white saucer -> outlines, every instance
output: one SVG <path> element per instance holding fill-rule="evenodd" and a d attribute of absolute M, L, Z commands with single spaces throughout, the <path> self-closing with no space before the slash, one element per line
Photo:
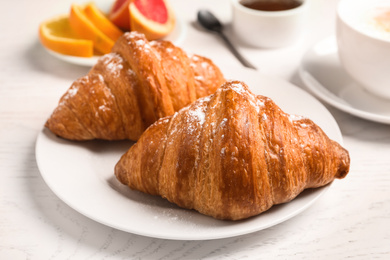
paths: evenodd
<path fill-rule="evenodd" d="M 339 62 L 337 43 L 335 37 L 330 37 L 319 42 L 309 49 L 303 58 L 299 72 L 301 78 L 309 90 L 317 97 L 323 101 L 343 111 L 364 119 L 387 124 L 390 124 L 390 100 L 383 99 L 367 92 L 352 79 L 343 68 Z"/>

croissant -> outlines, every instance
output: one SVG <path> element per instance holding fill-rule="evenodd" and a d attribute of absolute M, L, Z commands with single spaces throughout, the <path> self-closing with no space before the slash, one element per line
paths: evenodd
<path fill-rule="evenodd" d="M 200 99 L 171 116 L 160 119 L 146 130 L 137 143 L 126 152 L 115 166 L 115 174 L 118 180 L 132 189 L 155 195 L 159 195 L 183 208 L 192 209 L 218 219 L 235 220 L 243 219 L 262 213 L 274 205 L 290 201 L 305 189 L 323 186 L 331 182 L 336 178 L 344 178 L 349 170 L 350 159 L 348 152 L 336 142 L 329 139 L 321 129 L 309 119 L 285 113 L 269 98 L 252 94 L 244 83 L 237 81 L 228 81 L 212 95 Z"/>
<path fill-rule="evenodd" d="M 130 139 L 137 140 L 146 128 L 160 118 L 170 115 L 199 98 L 212 94 L 225 80 L 219 68 L 209 59 L 196 55 L 188 55 L 180 48 L 167 41 L 148 41 L 142 33 L 130 32 L 120 37 L 113 47 L 112 52 L 100 58 L 96 64 L 87 75 L 76 80 L 61 98 L 57 107 L 44 125 L 58 136 L 72 140 L 88 140 L 93 139 L 116 140 Z"/>

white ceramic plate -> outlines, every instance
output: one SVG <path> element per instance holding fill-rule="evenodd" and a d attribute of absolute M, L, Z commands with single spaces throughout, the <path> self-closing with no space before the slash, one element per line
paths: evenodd
<path fill-rule="evenodd" d="M 91 67 L 96 64 L 97 60 L 102 56 L 95 56 L 88 58 L 66 55 L 59 53 L 53 51 L 49 49 L 42 45 L 48 53 L 54 57 L 64 61 L 70 63 L 83 66 L 87 66 Z M 174 29 L 170 34 L 163 38 L 163 40 L 170 41 L 176 45 L 178 45 L 184 40 L 186 32 L 186 26 L 179 16 L 178 11 L 175 12 L 176 18 L 176 25 Z M 108 13 L 111 7 L 115 0 L 94 0 L 95 4 L 99 7 L 99 9 L 106 13 Z M 85 3 L 85 1 L 81 1 L 81 3 Z"/>
<path fill-rule="evenodd" d="M 110 142 L 104 141 L 72 142 L 58 138 L 46 129 L 39 133 L 36 145 L 36 157 L 38 166 L 45 181 L 55 194 L 67 204 L 82 214 L 96 221 L 117 229 L 145 236 L 168 239 L 183 240 L 203 240 L 224 238 L 246 234 L 267 228 L 282 222 L 300 213 L 311 205 L 328 189 L 330 185 L 317 189 L 306 190 L 295 199 L 287 204 L 275 206 L 268 211 L 255 217 L 235 222 L 217 220 L 191 210 L 182 209 L 159 197 L 145 194 L 131 190 L 117 181 L 114 175 L 114 167 L 120 157 L 131 146 L 133 142 Z M 241 68 L 226 68 L 222 71 L 232 79 L 244 80 L 255 93 L 265 95 L 272 98 L 286 112 L 307 116 L 320 125 L 330 138 L 342 143 L 342 136 L 335 120 L 322 104 L 304 91 L 285 81 L 264 76 L 253 70 Z"/>
<path fill-rule="evenodd" d="M 325 102 L 343 111 L 364 119 L 382 123 L 390 124 L 390 100 L 381 98 L 373 95 L 366 91 L 351 78 L 343 68 L 339 61 L 337 43 L 335 37 L 331 37 L 323 40 L 314 45 L 304 56 L 299 72 L 301 78 L 307 87 L 312 93 Z"/>

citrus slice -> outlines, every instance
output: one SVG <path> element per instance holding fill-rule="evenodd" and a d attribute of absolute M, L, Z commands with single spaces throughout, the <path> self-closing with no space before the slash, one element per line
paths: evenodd
<path fill-rule="evenodd" d="M 76 4 L 72 4 L 69 17 L 69 21 L 71 28 L 75 31 L 77 35 L 81 38 L 87 39 L 92 41 L 96 50 L 103 54 L 109 53 L 115 42 L 112 40 L 100 30 L 89 20 L 84 11 L 82 7 Z"/>
<path fill-rule="evenodd" d="M 75 34 L 70 25 L 69 20 L 67 15 L 60 15 L 62 16 L 57 16 L 40 24 L 39 31 L 39 37 L 42 45 L 51 50 L 62 54 L 83 57 L 93 57 L 93 42 L 89 40 L 82 39 Z"/>
<path fill-rule="evenodd" d="M 153 40 L 161 38 L 165 36 L 171 32 L 174 28 L 175 24 L 175 17 L 173 12 L 166 0 L 134 0 L 129 4 L 130 22 L 130 26 L 132 30 L 144 33 L 148 40 Z"/>
<path fill-rule="evenodd" d="M 93 2 L 90 3 L 85 6 L 84 10 L 85 14 L 90 21 L 100 30 L 112 40 L 115 41 L 120 37 L 123 33 L 118 27 L 113 24 Z"/>
<path fill-rule="evenodd" d="M 123 30 L 127 31 L 131 30 L 130 29 L 129 8 L 128 10 L 129 5 L 132 0 L 116 0 L 111 9 L 108 17 L 109 17 L 110 21 Z"/>

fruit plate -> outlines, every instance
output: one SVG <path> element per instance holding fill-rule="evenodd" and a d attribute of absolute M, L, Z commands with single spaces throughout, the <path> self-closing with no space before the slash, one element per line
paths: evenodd
<path fill-rule="evenodd" d="M 52 56 L 63 61 L 73 64 L 82 66 L 86 66 L 91 67 L 96 64 L 97 60 L 102 56 L 95 55 L 89 58 L 66 55 L 53 51 L 49 49 L 42 45 L 47 52 Z M 176 24 L 174 30 L 168 35 L 161 40 L 171 41 L 173 44 L 178 45 L 184 40 L 186 33 L 186 26 L 182 19 L 179 16 L 179 12 L 175 10 Z M 94 0 L 97 7 L 104 12 L 108 13 L 112 5 L 116 1 L 112 0 Z M 78 1 L 82 4 L 86 1 Z"/>
<path fill-rule="evenodd" d="M 36 146 L 36 160 L 43 179 L 56 195 L 71 207 L 82 214 L 98 222 L 123 231 L 150 237 L 179 240 L 205 240 L 231 237 L 246 234 L 264 229 L 275 225 L 295 216 L 310 206 L 329 189 L 330 185 L 315 189 L 306 190 L 291 202 L 273 207 L 269 210 L 257 216 L 241 221 L 220 221 L 191 210 L 182 209 L 157 196 L 153 196 L 134 191 L 121 184 L 114 176 L 114 167 L 120 157 L 133 143 L 128 141 L 118 142 L 97 141 L 79 142 L 72 142 L 57 137 L 44 128 L 38 135 Z M 338 126 L 333 117 L 323 105 L 310 95 L 299 88 L 283 80 L 265 76 L 253 70 L 234 67 L 236 68 L 222 68 L 223 73 L 234 79 L 245 81 L 255 94 L 261 94 L 272 98 L 284 111 L 309 117 L 321 127 L 330 138 L 342 144 L 342 137 Z"/>

